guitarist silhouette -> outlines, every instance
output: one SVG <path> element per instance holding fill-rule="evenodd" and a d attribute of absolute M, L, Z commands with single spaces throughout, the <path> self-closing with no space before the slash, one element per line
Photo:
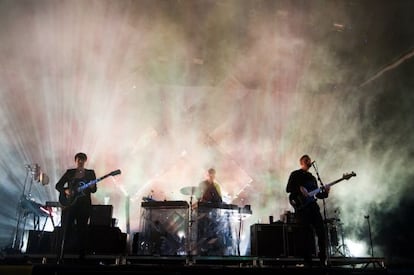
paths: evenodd
<path fill-rule="evenodd" d="M 312 265 L 312 254 L 314 250 L 314 245 L 315 241 L 312 229 L 313 228 L 318 237 L 319 257 L 322 266 L 326 266 L 326 240 L 324 224 L 320 209 L 314 197 L 309 195 L 309 191 L 317 189 L 318 187 L 316 178 L 308 171 L 312 164 L 311 158 L 307 155 L 303 155 L 300 159 L 300 168 L 294 171 L 290 174 L 286 188 L 286 192 L 290 193 L 289 198 L 290 202 L 296 202 L 296 205 L 294 205 L 296 218 L 297 222 L 303 226 L 303 235 L 300 237 L 304 245 L 303 254 L 305 265 L 310 266 Z M 315 195 L 318 198 L 328 198 L 330 187 L 328 186 Z"/>
<path fill-rule="evenodd" d="M 95 193 L 97 190 L 97 184 L 93 184 L 82 190 L 82 196 L 77 196 L 75 200 L 67 207 L 62 207 L 61 222 L 60 244 L 58 248 L 58 263 L 63 262 L 64 253 L 66 249 L 77 249 L 80 259 L 84 258 L 87 243 L 88 221 L 90 217 L 91 207 L 91 193 Z M 79 152 L 75 156 L 76 169 L 68 169 L 57 183 L 55 187 L 60 193 L 60 199 L 64 197 L 71 197 L 80 181 L 87 182 L 97 179 L 94 170 L 90 169 L 85 169 L 85 164 L 87 160 L 87 154 Z"/>

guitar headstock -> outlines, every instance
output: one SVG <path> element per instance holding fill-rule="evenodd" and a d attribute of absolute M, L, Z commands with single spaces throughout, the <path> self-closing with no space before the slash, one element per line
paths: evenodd
<path fill-rule="evenodd" d="M 113 176 L 121 174 L 121 170 L 119 169 L 117 170 L 116 170 L 110 173 L 111 176 Z"/>
<path fill-rule="evenodd" d="M 347 180 L 351 178 L 352 177 L 356 176 L 356 173 L 352 171 L 351 173 L 347 173 L 343 174 L 343 179 Z"/>

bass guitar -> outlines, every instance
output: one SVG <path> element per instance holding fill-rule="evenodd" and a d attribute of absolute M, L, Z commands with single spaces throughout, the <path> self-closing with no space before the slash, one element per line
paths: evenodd
<path fill-rule="evenodd" d="M 76 202 L 78 198 L 83 196 L 85 195 L 84 190 L 94 184 L 96 184 L 100 181 L 110 176 L 113 176 L 121 174 L 121 172 L 118 168 L 118 170 L 113 171 L 97 179 L 93 180 L 90 181 L 86 183 L 81 181 L 69 188 L 69 192 L 62 191 L 59 195 L 59 203 L 60 203 L 62 207 L 68 207 L 72 205 Z"/>
<path fill-rule="evenodd" d="M 350 173 L 345 174 L 340 178 L 330 183 L 326 184 L 322 187 L 317 188 L 311 191 L 305 190 L 308 191 L 308 195 L 306 198 L 301 192 L 299 195 L 292 193 L 290 193 L 289 197 L 289 201 L 292 206 L 296 211 L 304 208 L 312 202 L 317 200 L 316 195 L 321 192 L 323 192 L 325 188 L 330 187 L 344 180 L 347 180 L 357 175 L 354 171 Z"/>

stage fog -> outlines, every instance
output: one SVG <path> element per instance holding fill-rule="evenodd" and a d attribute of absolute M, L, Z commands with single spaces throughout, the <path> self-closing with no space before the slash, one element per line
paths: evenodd
<path fill-rule="evenodd" d="M 74 154 L 84 151 L 88 156 L 87 167 L 94 169 L 98 177 L 120 168 L 122 174 L 99 181 L 92 203 L 113 205 L 117 226 L 131 238 L 135 232 L 139 232 L 143 198 L 148 197 L 161 201 L 190 201 L 190 196 L 181 192 L 181 188 L 198 185 L 210 167 L 216 169 L 226 203 L 251 207 L 252 214 L 243 220 L 241 239 L 241 254 L 249 254 L 250 226 L 256 223 L 268 223 L 270 215 L 277 221 L 285 211 L 292 211 L 285 189 L 290 172 L 299 167 L 299 156 L 308 154 L 315 160 L 323 183 L 329 183 L 355 171 L 356 176 L 335 185 L 325 205 L 327 218 L 339 218 L 349 252 L 353 256 L 371 255 L 367 221 L 371 223 L 374 251 L 378 256 L 393 251 L 385 237 L 391 232 L 391 223 L 405 234 L 400 203 L 413 204 L 404 194 L 412 191 L 413 170 L 409 166 L 413 160 L 413 104 L 412 81 L 407 76 L 414 70 L 410 56 L 401 59 L 401 53 L 408 49 L 400 45 L 399 50 L 390 51 L 391 45 L 373 45 L 383 33 L 388 21 L 379 19 L 384 13 L 377 7 L 370 16 L 361 16 L 364 3 L 300 1 L 0 1 L 0 129 L 0 195 L 3 205 L 0 210 L 0 246 L 8 247 L 15 236 L 19 202 L 23 195 L 41 204 L 59 199 L 55 185 L 66 169 L 74 166 Z M 48 185 L 33 179 L 32 164 L 38 164 L 42 173 L 48 176 Z M 53 230 L 50 220 L 45 224 L 45 230 Z M 29 218 L 25 227 L 31 228 L 33 222 Z M 399 57 L 399 62 L 382 67 Z M 400 25 L 399 30 L 403 34 L 407 26 Z M 395 243 L 404 243 L 404 239 L 393 239 Z M 59 212 L 53 218 L 59 224 Z M 366 30 L 374 23 L 376 29 Z"/>

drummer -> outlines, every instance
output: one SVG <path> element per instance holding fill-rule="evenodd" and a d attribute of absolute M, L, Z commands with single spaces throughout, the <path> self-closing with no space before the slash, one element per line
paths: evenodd
<path fill-rule="evenodd" d="M 197 228 L 198 250 L 201 255 L 212 255 L 221 256 L 226 254 L 227 248 L 231 242 L 229 235 L 228 228 L 222 218 L 220 208 L 215 208 L 219 205 L 221 205 L 222 201 L 221 189 L 220 185 L 215 178 L 216 172 L 214 168 L 210 168 L 207 172 L 206 179 L 199 183 L 200 196 L 199 203 L 206 203 L 210 206 L 198 208 L 198 218 L 197 216 L 198 223 Z M 215 207 L 208 207 L 213 206 Z"/>
<path fill-rule="evenodd" d="M 222 203 L 222 200 L 221 189 L 220 185 L 215 178 L 216 174 L 216 172 L 214 168 L 210 168 L 207 172 L 206 179 L 199 183 L 199 187 L 201 191 L 201 195 L 199 201 L 200 202 L 221 203 Z"/>

